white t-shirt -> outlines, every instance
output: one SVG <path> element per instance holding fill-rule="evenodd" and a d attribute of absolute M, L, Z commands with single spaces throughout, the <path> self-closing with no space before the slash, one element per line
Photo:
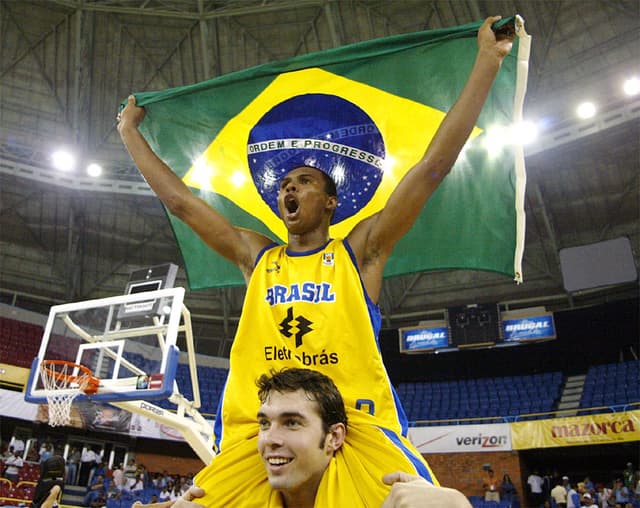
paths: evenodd
<path fill-rule="evenodd" d="M 15 456 L 5 459 L 6 470 L 5 473 L 11 475 L 18 475 L 20 469 L 23 465 L 23 458 L 18 455 L 13 455 Z"/>
<path fill-rule="evenodd" d="M 543 479 L 539 476 L 535 474 L 531 474 L 528 478 L 527 482 L 531 488 L 531 492 L 537 494 L 542 493 Z"/>
<path fill-rule="evenodd" d="M 579 504 L 574 503 L 574 498 L 576 497 L 577 491 L 574 490 L 576 489 L 570 488 L 568 492 L 567 493 L 567 508 L 580 508 L 580 504 L 578 503 Z"/>

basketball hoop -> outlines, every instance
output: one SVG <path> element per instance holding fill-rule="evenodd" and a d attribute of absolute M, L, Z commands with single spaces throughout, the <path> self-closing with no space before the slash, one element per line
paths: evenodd
<path fill-rule="evenodd" d="M 40 365 L 40 371 L 48 403 L 48 412 L 49 426 L 69 425 L 71 421 L 71 407 L 74 400 L 81 392 L 90 395 L 98 392 L 99 379 L 92 374 L 91 370 L 82 365 L 63 360 L 43 360 Z"/>

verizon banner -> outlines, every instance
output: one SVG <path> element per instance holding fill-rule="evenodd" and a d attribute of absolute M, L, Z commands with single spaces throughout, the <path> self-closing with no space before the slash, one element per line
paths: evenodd
<path fill-rule="evenodd" d="M 510 428 L 508 424 L 485 424 L 483 425 L 465 425 L 410 428 L 408 434 L 410 440 L 421 453 L 445 453 L 478 452 L 512 451 Z"/>

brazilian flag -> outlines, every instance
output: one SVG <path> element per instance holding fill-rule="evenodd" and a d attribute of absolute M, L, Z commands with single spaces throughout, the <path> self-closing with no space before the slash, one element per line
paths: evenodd
<path fill-rule="evenodd" d="M 280 177 L 295 166 L 311 165 L 329 173 L 337 183 L 339 203 L 330 232 L 332 237 L 345 237 L 360 220 L 380 210 L 403 175 L 420 159 L 444 116 L 462 90 L 477 55 L 477 34 L 481 21 L 458 27 L 394 36 L 313 53 L 228 74 L 198 84 L 160 91 L 135 94 L 138 105 L 146 107 L 146 117 L 140 129 L 152 148 L 193 191 L 238 226 L 254 229 L 284 243 L 288 235 L 277 213 L 276 199 Z M 506 57 L 474 131 L 454 167 L 406 236 L 399 242 L 386 266 L 385 276 L 439 269 L 475 269 L 504 273 L 520 281 L 524 236 L 524 160 L 521 146 L 509 142 L 498 148 L 487 145 L 494 128 L 507 134 L 521 117 L 530 41 L 518 16 L 500 21 L 499 26 L 515 22 L 517 35 L 512 52 Z M 213 253 L 180 219 L 169 217 L 181 250 L 191 289 L 243 284 L 241 273 L 235 266 Z"/>

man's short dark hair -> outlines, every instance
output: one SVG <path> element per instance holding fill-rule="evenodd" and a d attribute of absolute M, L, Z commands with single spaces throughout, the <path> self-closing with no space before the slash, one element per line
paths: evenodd
<path fill-rule="evenodd" d="M 41 463 L 41 478 L 44 480 L 49 480 L 64 479 L 65 475 L 65 461 L 63 457 L 59 455 L 52 455 Z"/>
<path fill-rule="evenodd" d="M 327 376 L 319 372 L 310 369 L 292 368 L 285 368 L 279 371 L 271 370 L 269 374 L 263 374 L 255 381 L 259 389 L 258 394 L 261 403 L 265 402 L 271 392 L 289 393 L 302 389 L 310 399 L 318 403 L 320 415 L 323 422 L 323 429 L 325 433 L 329 432 L 331 426 L 336 423 L 347 425 L 347 416 L 342 396 L 333 381 Z"/>
<path fill-rule="evenodd" d="M 325 184 L 325 191 L 328 195 L 333 197 L 337 197 L 337 187 L 335 182 L 331 176 L 322 170 L 318 170 L 322 173 Z"/>

